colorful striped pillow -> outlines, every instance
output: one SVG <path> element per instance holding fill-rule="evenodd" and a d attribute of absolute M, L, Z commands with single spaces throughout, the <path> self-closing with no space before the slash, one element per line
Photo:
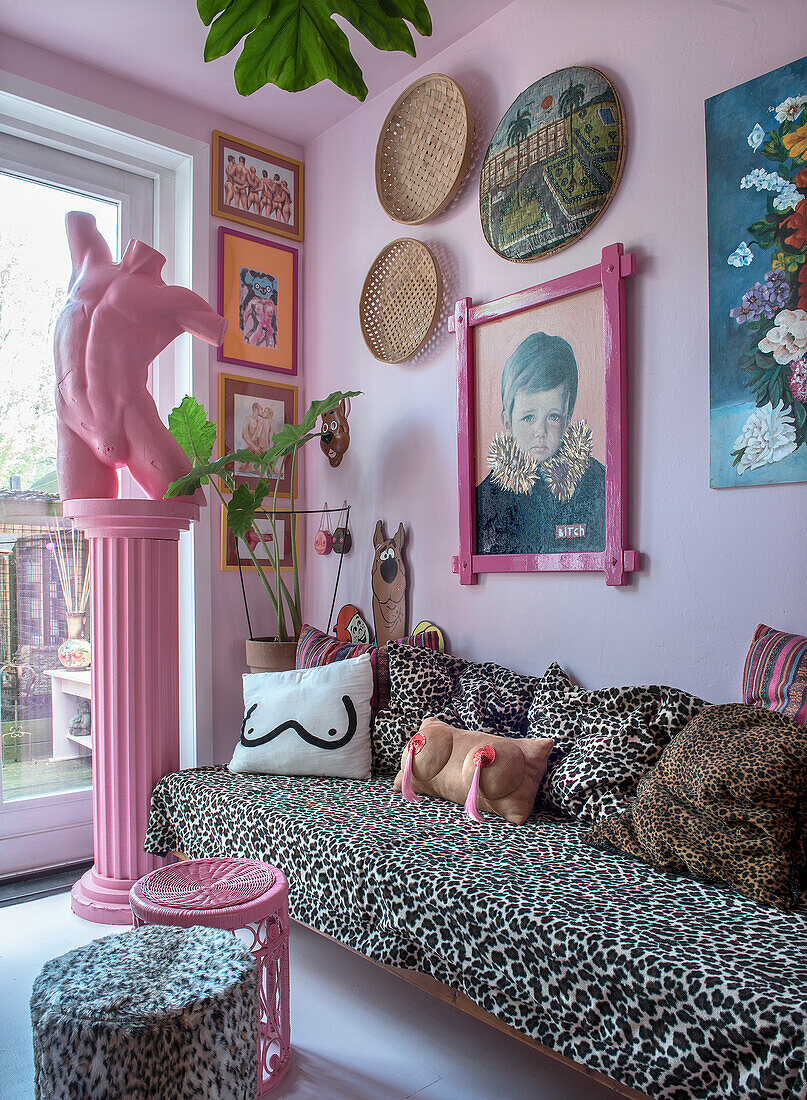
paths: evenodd
<path fill-rule="evenodd" d="M 743 678 L 743 698 L 746 703 L 786 715 L 802 725 L 807 725 L 807 638 L 781 632 L 760 624 L 755 633 L 746 659 Z"/>
<path fill-rule="evenodd" d="M 387 646 L 378 647 L 369 643 L 344 643 L 314 627 L 304 625 L 299 636 L 296 653 L 296 669 L 304 669 L 352 658 L 365 653 L 370 653 L 374 684 L 374 691 L 371 705 L 373 713 L 384 708 L 389 703 L 390 682 Z M 439 651 L 442 643 L 442 636 L 439 630 L 427 630 L 400 640 L 409 645 Z"/>

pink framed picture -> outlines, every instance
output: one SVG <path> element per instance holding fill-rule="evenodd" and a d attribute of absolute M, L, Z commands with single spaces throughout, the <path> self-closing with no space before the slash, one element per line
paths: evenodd
<path fill-rule="evenodd" d="M 460 551 L 452 565 L 462 584 L 474 584 L 481 572 L 603 571 L 607 585 L 622 585 L 639 566 L 639 553 L 624 546 L 626 364 L 624 280 L 635 272 L 635 256 L 616 243 L 603 249 L 601 263 L 492 302 L 475 305 L 467 298 L 458 301 L 448 329 L 455 332 L 458 373 L 458 450 Z"/>
<path fill-rule="evenodd" d="M 298 284 L 298 254 L 296 249 L 220 225 L 218 236 L 218 312 L 227 318 L 228 327 L 217 353 L 217 361 L 293 375 L 297 374 Z"/>

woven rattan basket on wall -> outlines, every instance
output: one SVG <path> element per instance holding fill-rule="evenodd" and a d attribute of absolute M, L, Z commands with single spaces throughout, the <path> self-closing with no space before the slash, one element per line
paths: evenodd
<path fill-rule="evenodd" d="M 432 333 L 438 320 L 442 302 L 442 277 L 435 257 L 423 242 L 408 238 L 401 238 L 388 244 L 373 262 L 362 287 L 359 309 L 362 334 L 368 348 L 375 358 L 385 362 L 398 363 L 412 358 L 424 345 Z"/>
<path fill-rule="evenodd" d="M 474 131 L 472 111 L 463 91 L 455 81 L 443 74 L 431 74 L 416 81 L 399 97 L 388 114 L 377 144 L 375 169 L 377 193 L 382 206 L 392 219 L 410 225 L 423 223 L 443 211 L 458 191 L 470 163 Z"/>

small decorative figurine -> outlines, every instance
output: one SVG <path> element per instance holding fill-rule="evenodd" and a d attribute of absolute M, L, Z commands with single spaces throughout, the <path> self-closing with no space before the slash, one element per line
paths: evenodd
<path fill-rule="evenodd" d="M 344 398 L 337 407 L 321 415 L 322 423 L 322 433 L 320 441 L 320 445 L 330 464 L 334 468 L 339 466 L 345 453 L 349 447 L 350 437 L 348 418 L 350 411 L 350 398 Z"/>
<path fill-rule="evenodd" d="M 185 287 L 166 285 L 160 274 L 166 258 L 145 243 L 131 239 L 120 261 L 116 263 L 91 214 L 73 210 L 66 215 L 66 228 L 72 264 L 72 275 L 66 304 L 57 319 L 54 339 L 57 427 L 57 472 L 61 499 L 118 497 L 117 469 L 127 467 L 150 499 L 162 499 L 170 483 L 191 470 L 190 460 L 161 420 L 147 385 L 149 364 L 184 330 L 215 346 L 221 344 L 228 323 L 200 297 Z M 201 505 L 206 502 L 201 488 L 192 499 Z"/>
<path fill-rule="evenodd" d="M 349 604 L 343 606 L 338 615 L 336 625 L 336 636 L 339 641 L 350 643 L 370 643 L 372 639 L 370 629 L 358 608 Z"/>
<path fill-rule="evenodd" d="M 406 636 L 406 571 L 402 554 L 405 534 L 402 522 L 393 539 L 386 539 L 383 521 L 379 520 L 376 525 L 373 541 L 374 555 L 371 573 L 371 582 L 373 594 L 373 614 L 377 645 L 381 646 L 390 641 Z"/>

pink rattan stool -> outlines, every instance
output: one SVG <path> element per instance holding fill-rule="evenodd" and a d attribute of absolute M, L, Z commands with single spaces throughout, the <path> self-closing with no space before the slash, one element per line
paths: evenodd
<path fill-rule="evenodd" d="M 280 870 L 262 861 L 238 858 L 190 859 L 152 872 L 135 883 L 129 893 L 135 928 L 144 925 L 204 926 L 233 931 L 246 928 L 252 936 L 251 948 L 257 959 L 260 977 L 261 1022 L 259 1040 L 257 1097 L 265 1095 L 281 1080 L 290 1064 L 288 917 L 288 882 Z"/>

